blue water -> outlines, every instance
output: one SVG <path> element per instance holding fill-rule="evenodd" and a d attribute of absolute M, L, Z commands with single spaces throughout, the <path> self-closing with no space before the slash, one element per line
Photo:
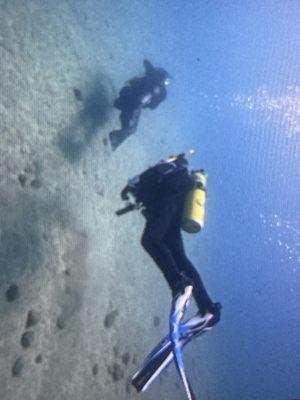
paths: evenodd
<path fill-rule="evenodd" d="M 277 400 L 300 398 L 300 342 L 299 338 L 300 316 L 300 159 L 300 3 L 296 1 L 228 2 L 194 1 L 184 5 L 179 1 L 168 3 L 165 45 L 171 72 L 175 77 L 176 95 L 184 125 L 184 141 L 196 149 L 195 164 L 201 163 L 209 172 L 207 227 L 205 238 L 208 248 L 210 292 L 223 303 L 223 319 L 218 329 L 216 359 L 214 375 L 215 387 L 211 389 L 211 398 L 224 400 L 237 399 Z"/>
<path fill-rule="evenodd" d="M 278 400 L 300 398 L 300 342 L 299 338 L 300 316 L 300 159 L 300 3 L 296 1 L 233 2 L 191 1 L 187 2 L 169 1 L 162 5 L 157 2 L 156 18 L 149 14 L 141 22 L 141 10 L 137 11 L 137 23 L 141 30 L 144 23 L 151 41 L 146 54 L 159 65 L 166 67 L 174 77 L 168 101 L 176 111 L 174 115 L 182 127 L 182 135 L 173 139 L 186 148 L 193 147 L 197 151 L 191 165 L 205 167 L 209 173 L 207 219 L 207 228 L 199 242 L 203 254 L 199 254 L 199 260 L 205 260 L 209 265 L 204 266 L 204 277 L 214 298 L 223 303 L 223 318 L 215 333 L 214 369 L 209 390 L 209 399 Z M 202 379 L 196 373 L 192 379 Z"/>

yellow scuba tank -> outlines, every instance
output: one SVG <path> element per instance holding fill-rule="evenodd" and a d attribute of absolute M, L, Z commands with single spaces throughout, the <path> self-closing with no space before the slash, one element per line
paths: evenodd
<path fill-rule="evenodd" d="M 202 170 L 194 171 L 190 174 L 194 181 L 194 187 L 187 193 L 184 205 L 183 211 L 181 228 L 188 233 L 196 233 L 200 231 L 204 226 L 205 212 L 206 194 L 206 190 L 207 176 L 204 170 L 200 169 Z"/>

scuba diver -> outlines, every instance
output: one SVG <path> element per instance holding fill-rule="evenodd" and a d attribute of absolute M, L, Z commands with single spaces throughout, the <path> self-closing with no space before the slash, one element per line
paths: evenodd
<path fill-rule="evenodd" d="M 137 125 L 143 108 L 155 109 L 166 97 L 167 93 L 166 88 L 170 81 L 170 76 L 167 71 L 161 68 L 154 68 L 152 64 L 147 60 L 144 60 L 145 76 L 131 79 L 126 86 L 121 89 L 119 96 L 114 102 L 114 106 L 121 111 L 120 115 L 121 129 L 110 132 L 109 137 L 112 149 L 115 150 L 125 139 L 136 131 Z"/>
<path fill-rule="evenodd" d="M 127 186 L 122 190 L 121 195 L 122 200 L 126 201 L 130 199 L 129 195 L 133 196 L 135 202 L 118 211 L 116 215 L 121 215 L 134 209 L 141 209 L 146 221 L 145 227 L 141 240 L 141 244 L 161 270 L 172 292 L 173 299 L 183 294 L 186 288 L 192 286 L 193 290 L 193 295 L 201 317 L 209 314 L 213 316 L 213 324 L 217 323 L 220 318 L 221 304 L 213 302 L 209 296 L 198 272 L 186 255 L 181 234 L 181 229 L 194 234 L 204 226 L 204 210 L 206 195 L 206 175 L 203 170 L 189 172 L 186 156 L 183 152 L 177 156 L 173 156 L 151 167 L 138 176 L 128 181 Z"/>

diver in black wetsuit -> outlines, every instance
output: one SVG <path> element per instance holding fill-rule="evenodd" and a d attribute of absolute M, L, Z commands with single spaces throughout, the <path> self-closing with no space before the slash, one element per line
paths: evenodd
<path fill-rule="evenodd" d="M 109 139 L 113 150 L 115 150 L 125 139 L 136 131 L 141 112 L 143 108 L 147 108 L 154 109 L 165 99 L 167 94 L 166 87 L 168 85 L 170 76 L 163 68 L 154 68 L 148 60 L 144 60 L 145 76 L 139 78 L 135 78 L 129 81 L 128 85 L 122 88 L 119 94 L 119 96 L 114 103 L 114 106 L 120 110 L 121 129 L 112 131 L 109 135 Z"/>
<path fill-rule="evenodd" d="M 185 253 L 181 231 L 181 223 L 184 201 L 187 193 L 194 185 L 188 169 L 188 163 L 183 153 L 182 154 L 160 163 L 129 181 L 127 186 L 121 191 L 122 200 L 128 200 L 128 192 L 134 195 L 137 204 L 142 204 L 143 210 L 142 212 L 146 220 L 146 224 L 141 241 L 142 245 L 161 270 L 167 281 L 174 297 L 178 294 L 183 292 L 185 287 L 192 284 L 194 298 L 202 316 L 209 312 L 215 316 L 215 323 L 219 321 L 221 304 L 213 303 L 209 296 L 197 271 Z"/>

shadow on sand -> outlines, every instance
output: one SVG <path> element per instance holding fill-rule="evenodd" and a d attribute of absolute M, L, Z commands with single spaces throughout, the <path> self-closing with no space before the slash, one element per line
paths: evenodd
<path fill-rule="evenodd" d="M 102 75 L 95 78 L 90 91 L 85 96 L 81 96 L 81 92 L 76 89 L 74 91 L 75 97 L 82 102 L 82 108 L 67 127 L 60 131 L 58 137 L 58 147 L 66 158 L 71 162 L 76 162 L 81 158 L 86 148 L 92 140 L 99 132 L 99 128 L 103 127 L 107 122 L 112 108 L 111 101 L 112 85 L 110 80 L 103 75 Z"/>

